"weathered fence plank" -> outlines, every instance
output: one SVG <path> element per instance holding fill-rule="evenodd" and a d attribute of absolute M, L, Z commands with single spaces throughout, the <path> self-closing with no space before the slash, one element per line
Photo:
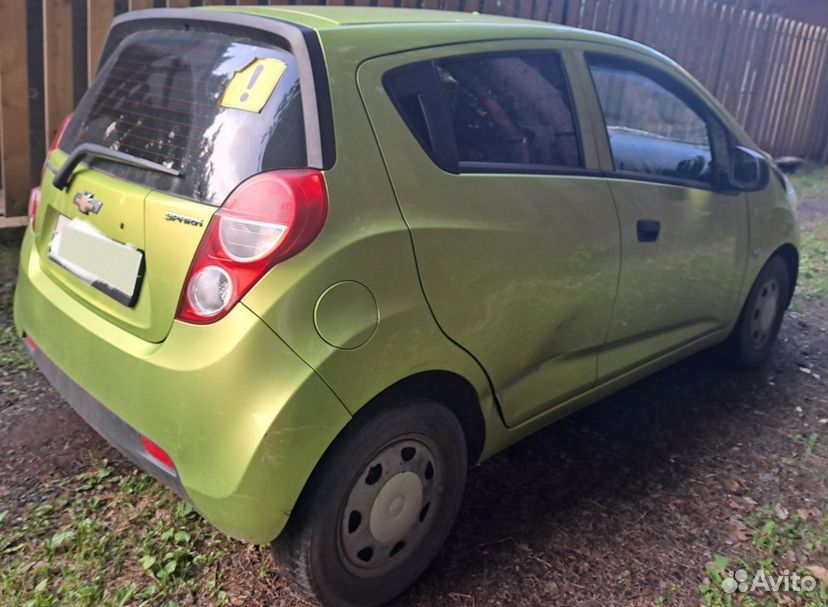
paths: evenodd
<path fill-rule="evenodd" d="M 74 101 L 73 87 L 72 22 L 72 0 L 43 0 L 44 82 L 45 126 L 45 138 L 47 142 L 51 141 L 64 118 L 73 111 Z"/>
<path fill-rule="evenodd" d="M 775 83 L 776 89 L 773 103 L 770 108 L 768 119 L 769 130 L 767 140 L 769 146 L 774 146 L 779 139 L 779 123 L 786 105 L 786 99 L 793 71 L 796 43 L 795 30 L 799 24 L 792 20 L 786 20 L 783 29 L 783 44 L 779 67 L 779 77 Z"/>
<path fill-rule="evenodd" d="M 815 75 L 812 70 L 815 62 L 816 36 L 815 26 L 807 26 L 804 33 L 804 40 L 802 46 L 801 63 L 802 69 L 799 70 L 799 76 L 794 86 L 794 91 L 802 91 L 806 93 L 793 97 L 783 129 L 790 134 L 790 138 L 795 140 L 807 135 L 803 130 L 803 119 L 808 98 L 809 89 L 807 85 Z"/>
<path fill-rule="evenodd" d="M 128 6 L 130 11 L 146 9 L 153 8 L 154 4 L 153 0 L 129 0 Z"/>
<path fill-rule="evenodd" d="M 31 186 L 29 116 L 29 84 L 27 66 L 26 10 L 24 2 L 0 2 L 0 126 L 0 145 L 3 195 L 0 199 L 0 216 L 6 215 L 11 216 L 25 214 L 29 190 Z"/>
<path fill-rule="evenodd" d="M 110 0 L 87 0 L 87 30 L 88 34 L 87 49 L 88 73 L 88 82 L 92 81 L 94 77 L 110 24 L 114 17 L 114 3 Z"/>
<path fill-rule="evenodd" d="M 818 117 L 818 125 L 809 125 L 808 149 L 819 149 L 818 160 L 823 163 L 828 162 L 828 139 L 825 135 L 828 130 L 828 92 L 828 80 L 825 76 L 828 71 L 828 31 L 823 30 L 819 36 L 818 59 L 816 73 L 820 75 L 820 84 L 816 91 L 813 106 L 813 111 Z"/>
<path fill-rule="evenodd" d="M 758 99 L 754 100 L 753 111 L 754 118 L 752 130 L 748 130 L 757 140 L 763 140 L 770 127 L 767 120 L 770 106 L 771 108 L 776 92 L 776 85 L 781 67 L 780 61 L 784 40 L 782 35 L 783 19 L 777 16 L 772 18 L 769 26 L 770 48 L 765 64 L 763 86 Z"/>

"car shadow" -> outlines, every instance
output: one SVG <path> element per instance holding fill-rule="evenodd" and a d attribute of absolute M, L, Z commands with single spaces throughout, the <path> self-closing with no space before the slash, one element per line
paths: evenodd
<path fill-rule="evenodd" d="M 597 556 L 624 559 L 630 532 L 670 533 L 673 502 L 700 503 L 708 492 L 721 494 L 733 480 L 716 475 L 729 451 L 739 449 L 746 429 L 738 420 L 763 416 L 786 400 L 783 391 L 768 391 L 769 377 L 780 383 L 799 380 L 794 361 L 798 353 L 794 343 L 783 343 L 793 321 L 789 317 L 769 365 L 760 371 L 744 372 L 730 368 L 720 348 L 704 351 L 637 383 L 538 432 L 470 471 L 464 501 L 453 531 L 440 555 L 414 588 L 394 603 L 399 606 L 432 604 L 435 594 L 450 595 L 459 604 L 481 604 L 489 591 L 498 593 L 498 599 L 511 595 L 502 584 L 516 584 L 515 599 L 524 604 L 537 604 L 525 595 L 526 578 L 547 586 L 540 596 L 554 592 L 556 584 L 578 588 L 572 574 L 580 575 L 577 568 Z M 762 440 L 755 427 L 749 440 Z"/>

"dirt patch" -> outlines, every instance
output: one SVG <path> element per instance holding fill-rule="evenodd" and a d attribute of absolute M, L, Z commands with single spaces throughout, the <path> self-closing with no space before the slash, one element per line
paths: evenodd
<path fill-rule="evenodd" d="M 783 503 L 787 509 L 822 507 L 826 493 L 824 470 L 825 426 L 818 421 L 828 415 L 825 399 L 826 356 L 824 307 L 812 306 L 805 315 L 787 320 L 778 351 L 767 371 L 738 375 L 723 368 L 715 353 L 706 353 L 677 365 L 543 431 L 473 472 L 456 531 L 432 571 L 401 605 L 426 605 L 429 596 L 455 593 L 469 604 L 652 605 L 660 595 L 682 606 L 698 602 L 697 586 L 705 576 L 705 565 L 716 553 L 740 553 L 743 547 L 729 544 L 736 528 L 731 519 L 755 508 L 743 496 L 758 504 Z M 806 466 L 796 437 L 817 433 L 819 446 Z M 798 368 L 809 363 L 810 376 Z"/>
<path fill-rule="evenodd" d="M 709 562 L 726 557 L 730 568 L 762 565 L 793 570 L 825 563 L 826 449 L 828 442 L 828 339 L 828 306 L 824 299 L 800 298 L 786 319 L 771 363 L 760 372 L 740 373 L 729 370 L 716 351 L 702 352 L 536 434 L 470 472 L 464 502 L 454 531 L 433 566 L 413 589 L 394 603 L 402 607 L 445 605 L 554 605 L 558 606 L 723 605 L 715 588 L 720 581 Z M 96 590 L 92 604 L 131 604 L 141 598 L 155 605 L 172 598 L 179 604 L 298 605 L 268 551 L 219 538 L 193 515 L 177 512 L 177 502 L 155 484 L 136 489 L 132 466 L 74 415 L 36 371 L 21 375 L 13 356 L 0 375 L 0 513 L 7 510 L 6 523 L 0 523 L 0 568 L 22 567 L 18 553 L 24 527 L 48 549 L 57 534 L 69 530 L 80 547 L 84 517 L 99 526 L 89 540 L 122 530 L 126 519 L 134 527 L 139 548 L 120 548 L 124 567 L 87 574 L 80 564 L 88 553 L 70 549 L 38 569 L 59 577 L 53 596 L 74 597 L 66 588 L 72 575 Z M 0 581 L 0 603 L 19 604 L 3 591 L 3 584 L 34 596 L 46 596 L 51 584 L 38 591 L 33 581 Z M 803 203 L 800 217 L 809 224 L 825 221 L 826 200 Z M 44 503 L 74 503 L 67 513 L 37 514 Z M 187 550 L 167 577 L 161 564 L 183 545 Z M 791 605 L 815 604 L 798 595 L 787 595 Z M 164 536 L 168 529 L 183 530 L 189 539 L 179 542 L 176 534 Z M 778 604 L 775 597 L 758 597 L 756 604 Z"/>
<path fill-rule="evenodd" d="M 803 225 L 807 225 L 817 223 L 825 219 L 826 211 L 826 201 L 823 199 L 811 199 L 802 201 L 797 208 L 797 213 L 799 220 Z"/>

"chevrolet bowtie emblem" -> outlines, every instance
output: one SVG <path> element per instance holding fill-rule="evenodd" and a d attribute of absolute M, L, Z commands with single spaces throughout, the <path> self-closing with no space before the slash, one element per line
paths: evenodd
<path fill-rule="evenodd" d="M 89 213 L 98 214 L 103 206 L 103 203 L 95 198 L 91 192 L 85 191 L 83 192 L 78 192 L 74 197 L 73 202 L 79 209 L 82 214 L 88 215 Z"/>

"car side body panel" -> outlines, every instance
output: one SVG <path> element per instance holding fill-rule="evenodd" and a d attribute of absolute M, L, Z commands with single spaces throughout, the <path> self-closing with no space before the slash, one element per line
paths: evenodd
<path fill-rule="evenodd" d="M 348 45 L 340 41 L 326 57 L 336 129 L 336 165 L 324 173 L 330 202 L 326 225 L 309 250 L 273 268 L 245 297 L 245 304 L 263 319 L 289 346 L 327 382 L 352 414 L 358 411 L 382 391 L 409 376 L 428 371 L 448 371 L 464 378 L 474 387 L 486 415 L 495 409 L 488 379 L 475 360 L 445 337 L 438 327 L 423 296 L 409 232 L 397 207 L 388 177 L 356 85 L 357 58 L 348 52 Z M 353 303 L 356 295 L 363 303 Z"/>
<path fill-rule="evenodd" d="M 715 276 L 726 284 L 730 293 L 719 299 L 718 328 L 710 335 L 714 341 L 726 338 L 737 320 L 744 302 L 758 274 L 770 257 L 785 245 L 796 251 L 799 247 L 799 229 L 790 199 L 779 179 L 772 170 L 768 185 L 761 191 L 718 195 L 718 200 L 700 204 L 699 200 L 713 193 L 685 188 L 683 192 L 671 193 L 672 185 L 660 188 L 667 205 L 675 205 L 676 196 L 694 199 L 693 205 L 715 204 L 708 207 L 708 211 L 726 216 L 709 226 L 718 234 L 701 234 L 702 239 L 709 239 L 713 248 L 726 255 L 730 269 L 714 269 L 715 260 L 710 260 L 710 268 Z M 579 57 L 580 72 L 584 85 L 591 92 L 586 97 L 597 133 L 596 146 L 601 165 L 608 172 L 613 171 L 613 156 L 602 124 L 603 117 L 584 54 L 589 52 L 606 53 L 628 58 L 634 62 L 649 65 L 668 74 L 703 102 L 728 131 L 734 145 L 741 145 L 756 150 L 760 149 L 741 126 L 706 88 L 681 66 L 662 54 L 641 45 L 618 45 L 605 41 L 578 41 L 573 46 L 573 53 Z M 643 187 L 618 180 L 618 189 Z M 730 252 L 721 251 L 727 240 L 731 244 L 725 248 Z M 627 197 L 639 201 L 641 196 L 632 195 Z M 770 164 L 774 161 L 769 155 L 764 154 Z M 728 227 L 739 229 L 725 233 Z M 675 283 L 674 288 L 684 288 Z"/>
<path fill-rule="evenodd" d="M 439 168 L 416 141 L 382 86 L 383 75 L 396 67 L 429 60 L 520 51 L 561 53 L 566 47 L 552 41 L 514 41 L 509 40 L 436 47 L 388 56 L 363 63 L 357 76 L 395 191 L 396 197 L 411 233 L 424 292 L 436 319 L 447 336 L 474 355 L 491 376 L 507 425 L 514 426 L 594 385 L 597 354 L 606 337 L 617 285 L 620 252 L 616 211 L 605 179 L 589 169 L 560 167 L 558 174 L 491 173 L 470 169 L 454 175 Z M 585 156 L 594 157 L 591 139 L 587 135 Z M 580 124 L 588 118 L 578 115 Z"/>
<path fill-rule="evenodd" d="M 697 88 L 682 72 L 635 49 L 617 49 L 601 44 L 575 42 L 576 64 L 584 81 L 593 124 L 602 125 L 596 137 L 603 172 L 607 175 L 618 212 L 622 239 L 622 266 L 612 324 L 605 347 L 599 358 L 598 379 L 608 378 L 707 335 L 719 340 L 726 337 L 737 317 L 740 306 L 737 300 L 743 280 L 748 250 L 747 194 L 738 192 L 722 192 L 711 186 L 658 182 L 643 175 L 639 178 L 616 173 L 604 123 L 604 118 L 584 53 L 597 53 L 658 71 L 699 99 Z M 640 222 L 655 221 L 660 227 L 656 242 L 641 241 L 636 228 Z"/>
<path fill-rule="evenodd" d="M 785 250 L 789 256 L 789 262 L 795 260 L 795 264 L 791 268 L 791 279 L 795 281 L 798 270 L 800 236 L 798 223 L 787 193 L 776 176 L 772 172 L 768 187 L 761 191 L 748 193 L 749 207 L 748 213 L 749 219 L 750 243 L 745 276 L 737 301 L 740 308 L 759 273 L 771 256 Z M 768 162 L 773 161 L 768 155 Z"/>

